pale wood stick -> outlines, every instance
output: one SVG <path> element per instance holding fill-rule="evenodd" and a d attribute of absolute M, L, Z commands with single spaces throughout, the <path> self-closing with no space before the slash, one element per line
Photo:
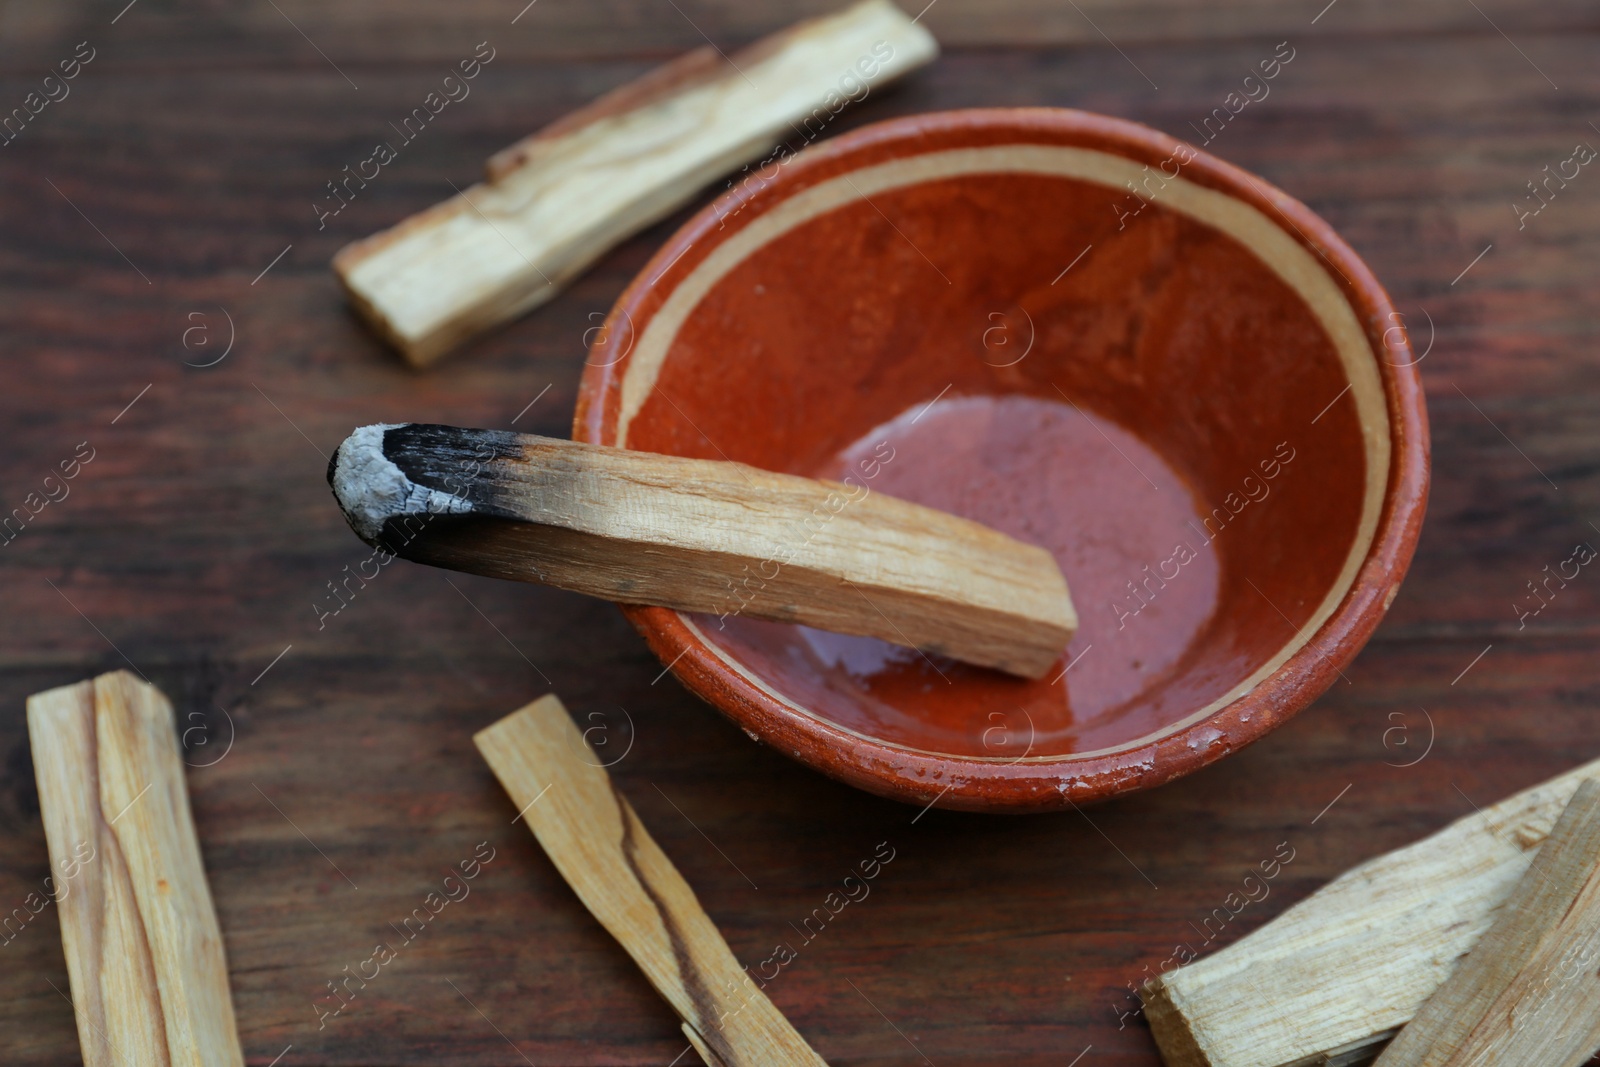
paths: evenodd
<path fill-rule="evenodd" d="M 1575 1067 L 1600 1049 L 1600 817 L 1600 782 L 1583 781 L 1529 868 L 1501 909 L 1494 923 L 1378 1059 L 1376 1067 Z"/>
<path fill-rule="evenodd" d="M 494 156 L 485 183 L 340 251 L 332 263 L 353 304 L 380 334 L 417 366 L 431 362 L 464 340 L 541 304 L 614 244 L 681 207 L 707 183 L 786 139 L 811 141 L 843 105 L 932 60 L 938 52 L 933 37 L 887 0 L 867 0 L 832 16 L 802 22 L 726 58 L 709 47 L 684 57 Z"/>
<path fill-rule="evenodd" d="M 49 850 L 55 872 L 63 941 L 83 1057 L 87 1067 L 139 1064 L 157 1067 L 243 1065 L 230 994 L 224 948 L 194 829 L 179 755 L 172 707 L 158 689 L 121 671 L 29 697 L 27 706 L 30 740 Z"/>
<path fill-rule="evenodd" d="M 823 1062 L 744 971 L 680 874 L 657 846 L 571 720 L 559 699 L 552 693 L 477 733 L 473 740 L 555 866 L 587 908 L 624 948 L 684 1022 L 684 1030 L 710 1067 L 785 1065 L 822 1067 Z"/>
<path fill-rule="evenodd" d="M 412 424 L 362 427 L 342 444 L 330 465 L 329 479 L 347 519 L 362 538 L 406 558 L 447 568 L 547 584 L 628 603 L 651 604 L 725 616 L 738 614 L 869 636 L 1033 678 L 1048 672 L 1076 630 L 1077 620 L 1064 579 L 1050 554 L 973 522 L 871 491 L 867 478 L 849 486 L 770 472 L 739 464 L 645 453 L 505 432 Z"/>
<path fill-rule="evenodd" d="M 1600 777 L 1599 759 L 1487 807 L 1414 844 L 1377 857 L 1350 870 L 1235 944 L 1156 978 L 1141 991 L 1152 1032 L 1169 1067 L 1333 1067 L 1370 1061 L 1384 1042 L 1410 1020 L 1490 926 L 1581 782 Z"/>

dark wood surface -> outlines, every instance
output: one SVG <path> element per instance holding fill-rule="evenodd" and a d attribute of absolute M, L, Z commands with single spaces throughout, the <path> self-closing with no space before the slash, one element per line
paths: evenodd
<path fill-rule="evenodd" d="M 49 872 L 23 717 L 27 694 L 131 664 L 172 696 L 189 736 L 193 805 L 231 962 L 239 1025 L 251 1064 L 668 1064 L 687 1050 L 669 1010 L 565 888 L 472 748 L 470 733 L 553 687 L 578 716 L 609 716 L 620 784 L 746 962 L 787 941 L 799 952 L 768 992 L 830 1063 L 1152 1065 L 1158 1058 L 1126 988 L 1168 957 L 1281 841 L 1295 858 L 1216 941 L 1232 942 L 1344 869 L 1600 752 L 1600 573 L 1587 569 L 1520 630 L 1516 598 L 1583 540 L 1600 546 L 1599 171 L 1588 167 L 1521 231 L 1510 204 L 1583 141 L 1600 148 L 1599 22 L 1591 5 L 1342 0 L 1228 4 L 941 0 L 924 17 L 948 49 L 938 64 L 840 119 L 837 129 L 915 111 L 975 105 L 1068 104 L 1143 121 L 1182 136 L 1286 38 L 1297 58 L 1211 147 L 1311 204 L 1367 258 L 1424 344 L 1434 446 L 1433 502 L 1414 566 L 1390 616 L 1341 684 L 1257 746 L 1171 786 L 1077 814 L 1008 818 L 917 811 L 857 793 L 761 748 L 667 678 L 613 606 L 570 595 L 393 563 L 320 631 L 313 603 L 368 554 L 343 524 L 324 484 L 326 455 L 352 426 L 379 420 L 510 426 L 566 434 L 591 313 L 604 311 L 682 215 L 619 247 L 555 302 L 426 373 L 409 372 L 348 314 L 326 262 L 339 245 L 445 197 L 500 147 L 703 38 L 734 47 L 824 4 L 539 0 L 454 3 L 167 2 L 114 0 L 0 8 L 0 108 L 9 111 L 84 39 L 96 57 L 0 156 L 0 328 L 3 509 L 16 507 L 86 440 L 95 458 L 0 554 L 0 909 L 20 908 Z M 0 948 L 0 1058 L 11 1065 L 77 1062 L 55 910 L 46 908 Z M 310 206 L 322 190 L 485 39 L 497 57 L 475 84 L 321 233 Z M 472 887 L 319 1031 L 316 1001 L 484 840 L 496 854 Z M 870 893 L 805 944 L 792 928 L 883 841 L 895 852 Z"/>

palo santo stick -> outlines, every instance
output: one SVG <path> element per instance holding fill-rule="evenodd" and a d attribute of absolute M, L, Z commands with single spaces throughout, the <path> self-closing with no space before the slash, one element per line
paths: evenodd
<path fill-rule="evenodd" d="M 1397 1029 L 1410 1020 L 1490 926 L 1581 781 L 1600 778 L 1599 759 L 1483 809 L 1414 844 L 1377 857 L 1350 870 L 1234 945 L 1153 979 L 1142 991 L 1147 1019 L 1168 1067 L 1331 1067 L 1368 1062 Z"/>
<path fill-rule="evenodd" d="M 52 866 L 63 878 L 57 887 L 62 936 L 85 1067 L 137 1064 L 157 1067 L 243 1065 L 230 994 L 224 948 L 200 855 L 179 758 L 173 709 L 159 690 L 123 671 L 31 696 L 27 704 L 30 741 Z"/>
<path fill-rule="evenodd" d="M 765 471 L 739 464 L 645 453 L 505 432 L 410 424 L 363 427 L 344 441 L 329 467 L 329 481 L 348 520 L 362 539 L 409 559 L 458 570 L 551 585 L 609 599 L 724 615 L 739 614 L 864 635 L 1031 677 L 1047 672 L 1078 626 L 1065 582 L 1050 553 L 964 519 L 851 486 Z"/>
<path fill-rule="evenodd" d="M 709 182 L 791 136 L 811 140 L 845 103 L 935 58 L 938 44 L 888 0 L 867 0 L 832 16 L 807 21 L 768 37 L 726 59 L 709 45 L 621 88 L 489 160 L 487 182 L 340 251 L 332 263 L 353 304 L 378 332 L 415 365 L 426 365 L 463 341 L 550 299 L 565 283 L 615 244 L 682 206 Z"/>
<path fill-rule="evenodd" d="M 1490 928 L 1378 1059 L 1375 1067 L 1578 1067 L 1600 1046 L 1600 926 L 1600 782 L 1583 781 Z"/>
<path fill-rule="evenodd" d="M 686 1033 L 710 1067 L 785 1065 L 824 1067 L 824 1063 L 744 971 L 680 874 L 657 846 L 570 719 L 560 700 L 552 693 L 477 733 L 473 740 L 555 866 L 587 908 L 626 950 L 683 1021 Z"/>

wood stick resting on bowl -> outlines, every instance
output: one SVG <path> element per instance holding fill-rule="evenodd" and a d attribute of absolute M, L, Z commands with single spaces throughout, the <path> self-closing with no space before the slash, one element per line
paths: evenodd
<path fill-rule="evenodd" d="M 86 1067 L 177 1067 L 243 1067 L 222 941 L 189 808 L 171 704 L 156 688 L 121 671 L 31 696 L 27 705 L 29 731 L 82 1055 Z"/>
<path fill-rule="evenodd" d="M 329 481 L 349 523 L 365 541 L 405 558 L 452 569 L 551 585 L 613 600 L 728 616 L 743 615 L 868 636 L 1029 677 L 1040 677 L 1057 660 L 1078 626 L 1065 581 L 1049 552 L 968 520 L 852 486 L 769 472 L 741 464 L 646 453 L 498 431 L 409 424 L 364 426 L 344 441 L 329 466 Z"/>
<path fill-rule="evenodd" d="M 474 735 L 475 743 L 557 869 L 588 909 L 628 952 L 657 990 L 681 1017 L 685 1033 L 710 1067 L 825 1067 L 824 1063 L 742 968 L 688 885 L 651 837 L 571 720 L 559 699 L 552 693 Z"/>
<path fill-rule="evenodd" d="M 486 182 L 340 251 L 332 263 L 355 308 L 414 365 L 428 364 L 456 345 L 553 297 L 563 285 L 611 247 L 687 203 L 705 184 L 788 138 L 811 141 L 846 103 L 932 60 L 939 50 L 932 36 L 887 0 L 866 0 L 830 17 L 809 20 L 757 42 L 728 59 L 708 45 L 630 84 L 490 159 Z"/>

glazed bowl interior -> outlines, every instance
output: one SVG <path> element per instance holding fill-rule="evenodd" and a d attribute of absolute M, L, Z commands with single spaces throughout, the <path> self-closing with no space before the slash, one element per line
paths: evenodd
<path fill-rule="evenodd" d="M 1055 668 L 1038 680 L 1020 679 L 877 641 L 747 618 L 628 608 L 659 654 L 695 689 L 760 737 L 829 772 L 884 794 L 963 807 L 1040 808 L 1156 783 L 1248 742 L 1314 698 L 1370 633 L 1408 562 L 1425 491 L 1426 430 L 1404 334 L 1385 336 L 1390 307 L 1365 267 L 1313 214 L 1250 176 L 1144 128 L 1072 111 L 961 112 L 885 123 L 808 152 L 745 184 L 686 226 L 623 297 L 591 351 L 575 433 L 586 440 L 840 480 L 965 516 L 1051 550 L 1068 581 L 1082 626 Z M 759 599 L 759 574 L 742 595 Z"/>

